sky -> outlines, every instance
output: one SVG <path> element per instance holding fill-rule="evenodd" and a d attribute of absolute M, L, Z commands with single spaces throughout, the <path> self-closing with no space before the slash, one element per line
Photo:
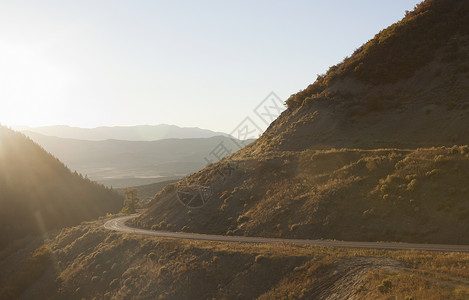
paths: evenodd
<path fill-rule="evenodd" d="M 247 117 L 264 129 L 266 125 L 254 111 L 273 91 L 282 102 L 315 80 L 317 74 L 325 73 L 329 67 L 338 63 L 382 29 L 398 21 L 420 1 L 412 0 L 349 0 L 269 1 L 265 0 L 207 1 L 123 1 L 119 0 L 41 1 L 0 1 L 0 123 L 8 126 L 21 125 L 31 126 L 64 125 L 83 127 L 169 124 L 187 127 L 199 127 L 228 133 Z"/>

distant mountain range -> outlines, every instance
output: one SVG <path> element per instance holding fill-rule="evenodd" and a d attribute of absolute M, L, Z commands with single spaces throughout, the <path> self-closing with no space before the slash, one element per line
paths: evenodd
<path fill-rule="evenodd" d="M 134 141 L 114 140 L 92 141 L 54 137 L 28 131 L 22 132 L 67 165 L 70 169 L 86 175 L 90 178 L 106 185 L 119 188 L 147 184 L 178 178 L 197 171 L 207 165 L 209 161 L 216 162 L 219 158 L 219 153 L 211 154 L 213 150 L 222 146 L 228 151 L 224 155 L 237 151 L 242 142 L 225 136 L 216 136 L 208 138 L 168 139 L 153 141 Z"/>
<path fill-rule="evenodd" d="M 113 127 L 81 128 L 61 125 L 57 126 L 34 127 L 18 126 L 12 128 L 23 132 L 27 131 L 55 137 L 93 141 L 100 141 L 112 139 L 118 140 L 137 141 L 150 141 L 173 138 L 178 138 L 182 139 L 189 138 L 207 138 L 217 136 L 229 136 L 221 132 L 215 132 L 210 130 L 193 127 L 180 127 L 173 125 L 160 124 L 160 125 L 119 126 Z"/>

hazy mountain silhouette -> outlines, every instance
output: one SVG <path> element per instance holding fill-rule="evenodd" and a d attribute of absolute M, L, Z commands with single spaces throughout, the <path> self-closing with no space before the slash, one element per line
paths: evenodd
<path fill-rule="evenodd" d="M 160 125 L 119 126 L 111 127 L 83 128 L 64 126 L 49 126 L 33 128 L 29 127 L 21 126 L 16 127 L 17 130 L 34 132 L 49 136 L 74 139 L 96 141 L 108 140 L 109 139 L 135 141 L 151 141 L 172 138 L 206 138 L 221 135 L 228 135 L 220 132 L 214 132 L 206 129 L 182 127 L 171 125 L 162 124 Z"/>
<path fill-rule="evenodd" d="M 155 141 L 126 141 L 120 140 L 88 141 L 47 136 L 32 132 L 23 132 L 44 148 L 62 161 L 71 169 L 87 175 L 92 179 L 114 187 L 120 187 L 140 185 L 178 177 L 180 178 L 201 169 L 208 164 L 206 160 L 218 160 L 211 152 L 221 143 L 234 153 L 239 147 L 231 139 L 224 136 L 218 136 L 207 138 L 185 139 L 166 139 Z"/>

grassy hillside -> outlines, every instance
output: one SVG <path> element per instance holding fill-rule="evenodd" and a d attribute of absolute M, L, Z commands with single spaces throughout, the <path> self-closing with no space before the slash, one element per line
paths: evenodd
<path fill-rule="evenodd" d="M 316 239 L 321 238 L 348 240 L 397 241 L 469 244 L 469 237 L 465 234 L 469 229 L 469 204 L 466 183 L 469 179 L 469 146 L 440 148 L 412 150 L 387 149 L 381 150 L 310 150 L 299 153 L 279 153 L 255 160 L 234 160 L 239 167 L 223 182 L 213 182 L 217 172 L 214 165 L 191 177 L 191 183 L 212 187 L 212 196 L 204 208 L 188 210 L 176 198 L 176 188 L 165 188 L 154 200 L 150 210 L 133 223 L 139 226 L 156 229 L 223 234 Z"/>
<path fill-rule="evenodd" d="M 419 5 L 400 22 L 387 28 L 307 89 L 288 99 L 289 109 L 282 114 L 256 142 L 227 158 L 195 174 L 188 179 L 189 185 L 210 187 L 213 196 L 204 208 L 189 210 L 176 200 L 176 186 L 163 190 L 154 200 L 151 209 L 133 223 L 147 228 L 242 235 L 252 235 L 306 238 L 331 238 L 349 240 L 398 241 L 448 243 L 467 243 L 469 201 L 466 187 L 469 175 L 469 112 L 469 34 L 466 17 L 469 13 L 469 3 L 462 0 L 429 0 Z M 220 172 L 229 165 L 237 166 L 229 175 L 220 179 Z"/>
<path fill-rule="evenodd" d="M 122 197 L 115 192 L 91 181 L 76 173 L 73 173 L 58 160 L 22 134 L 0 126 L 0 250 L 10 241 L 32 234 L 42 234 L 45 230 L 78 224 L 82 221 L 117 211 L 122 207 Z"/>
<path fill-rule="evenodd" d="M 101 221 L 63 230 L 44 245 L 32 239 L 26 239 L 14 245 L 18 251 L 11 255 L 6 251 L 0 253 L 0 265 L 3 271 L 0 275 L 0 299 L 11 299 L 19 295 L 28 299 L 281 299 L 466 299 L 469 295 L 469 254 L 407 251 L 388 251 L 343 249 L 279 244 L 264 245 L 178 240 L 109 232 L 100 227 Z"/>
<path fill-rule="evenodd" d="M 289 108 L 281 117 L 274 122 L 257 145 L 245 154 L 253 155 L 272 150 L 291 150 L 343 148 L 375 149 L 380 148 L 410 148 L 459 145 L 469 144 L 468 118 L 469 113 L 469 28 L 466 16 L 469 12 L 469 2 L 461 0 L 428 0 L 419 5 L 401 21 L 383 30 L 373 39 L 361 47 L 350 57 L 340 64 L 331 68 L 328 73 L 304 90 L 291 96 L 287 101 Z"/>
<path fill-rule="evenodd" d="M 379 33 L 371 40 L 355 51 L 351 57 L 345 58 L 343 62 L 330 68 L 326 74 L 318 77 L 316 81 L 304 90 L 291 96 L 287 102 L 290 108 L 303 104 L 307 99 L 316 97 L 329 90 L 342 79 L 355 79 L 365 84 L 378 85 L 394 84 L 400 81 L 409 79 L 419 70 L 426 66 L 433 60 L 452 61 L 459 60 L 464 63 L 458 67 L 458 71 L 464 73 L 469 71 L 468 56 L 467 49 L 462 49 L 461 45 L 465 48 L 468 44 L 467 36 L 469 32 L 469 20 L 466 16 L 469 9 L 469 2 L 462 0 L 427 0 L 417 5 L 413 11 L 407 12 L 405 18 L 399 22 L 390 26 Z"/>

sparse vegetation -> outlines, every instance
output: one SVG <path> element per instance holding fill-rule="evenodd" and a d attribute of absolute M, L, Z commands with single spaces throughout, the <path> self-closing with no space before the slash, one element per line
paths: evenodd
<path fill-rule="evenodd" d="M 308 98 L 314 97 L 324 92 L 335 82 L 344 78 L 355 78 L 364 83 L 375 85 L 392 84 L 410 78 L 419 69 L 426 65 L 435 57 L 439 50 L 447 45 L 455 36 L 468 34 L 469 22 L 465 16 L 469 10 L 469 5 L 466 1 L 456 0 L 427 0 L 417 5 L 413 11 L 407 12 L 403 20 L 390 26 L 379 33 L 372 39 L 355 51 L 351 57 L 345 58 L 343 62 L 330 68 L 327 74 L 319 75 L 315 82 L 302 91 L 291 96 L 286 103 L 291 109 L 300 105 Z M 442 61 L 454 61 L 468 54 L 459 51 L 458 44 L 453 42 L 450 49 L 446 49 L 447 56 Z M 460 72 L 466 72 L 464 67 Z"/>
<path fill-rule="evenodd" d="M 457 147 L 445 147 L 411 150 L 349 150 L 306 150 L 299 153 L 283 153 L 260 160 L 254 165 L 247 161 L 237 161 L 244 177 L 231 177 L 221 186 L 212 186 L 213 198 L 201 209 L 189 216 L 173 196 L 174 191 L 160 193 L 152 204 L 152 208 L 140 218 L 133 221 L 135 225 L 150 228 L 156 224 L 156 229 L 183 231 L 190 227 L 191 232 L 239 235 L 317 239 L 322 238 L 349 240 L 425 242 L 459 244 L 469 243 L 466 233 L 469 229 L 467 222 L 462 222 L 469 214 L 466 183 L 469 179 L 469 158 L 465 146 Z M 202 183 L 211 179 L 211 169 L 207 168 L 193 176 Z M 226 203 L 220 195 L 226 195 L 230 189 L 230 201 Z M 260 195 L 253 198 L 248 195 Z M 224 210 L 218 210 L 224 205 Z"/>
<path fill-rule="evenodd" d="M 24 266 L 39 271 L 26 274 L 9 262 L 17 260 L 20 253 L 2 258 L 0 262 L 5 267 L 2 273 L 9 273 L 11 277 L 0 276 L 0 286 L 5 287 L 13 283 L 22 282 L 12 278 L 26 278 L 28 284 L 22 284 L 21 291 L 33 298 L 63 299 L 72 298 L 107 298 L 111 299 L 138 298 L 154 299 L 213 298 L 236 299 L 240 297 L 251 299 L 295 299 L 300 298 L 321 299 L 333 294 L 344 299 L 354 296 L 360 299 L 406 299 L 466 299 L 469 285 L 469 254 L 408 251 L 383 251 L 287 245 L 283 244 L 264 245 L 181 240 L 146 237 L 110 232 L 98 227 L 102 222 L 96 222 L 65 229 L 59 234 L 48 241 L 48 245 L 30 253 Z M 41 281 L 41 274 L 51 279 Z"/>

